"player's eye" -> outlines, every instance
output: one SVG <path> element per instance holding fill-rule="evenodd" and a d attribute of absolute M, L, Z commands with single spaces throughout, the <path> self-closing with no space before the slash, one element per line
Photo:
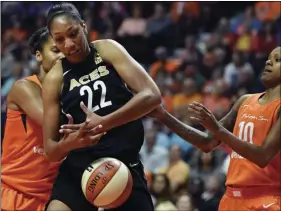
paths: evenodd
<path fill-rule="evenodd" d="M 74 38 L 74 36 L 75 38 L 78 33 L 77 29 L 76 31 L 71 32 L 70 37 Z"/>
<path fill-rule="evenodd" d="M 64 39 L 61 37 L 57 37 L 59 38 L 55 38 L 55 42 L 59 43 L 63 42 Z"/>

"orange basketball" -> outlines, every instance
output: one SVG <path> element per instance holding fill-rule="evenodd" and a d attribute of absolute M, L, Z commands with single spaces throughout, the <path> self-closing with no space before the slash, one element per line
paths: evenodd
<path fill-rule="evenodd" d="M 87 200 L 95 206 L 98 207 L 108 209 L 115 208 L 121 206 L 128 198 L 131 193 L 132 189 L 132 183 L 133 183 L 131 174 L 129 170 L 125 164 L 118 160 L 113 158 L 101 158 L 91 163 L 84 172 L 82 176 L 81 184 L 83 192 Z"/>

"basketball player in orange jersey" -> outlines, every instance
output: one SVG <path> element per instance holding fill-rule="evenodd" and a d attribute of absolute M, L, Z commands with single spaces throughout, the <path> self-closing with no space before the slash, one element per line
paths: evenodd
<path fill-rule="evenodd" d="M 280 100 L 281 86 L 280 64 L 281 62 L 281 48 L 277 47 L 271 53 L 267 61 L 261 78 L 266 90 L 264 93 L 243 95 L 235 104 L 231 110 L 223 119 L 218 122 L 212 113 L 202 105 L 198 103 L 191 104 L 189 109 L 193 115 L 191 118 L 204 126 L 204 127 L 210 131 L 206 134 L 182 123 L 167 112 L 162 108 L 158 108 L 150 114 L 155 117 L 184 139 L 206 152 L 210 151 L 222 142 L 231 148 L 231 159 L 228 172 L 226 184 L 226 192 L 220 203 L 219 211 L 234 211 L 238 210 L 249 211 L 261 210 L 265 211 L 280 211 L 281 182 L 281 162 L 280 158 L 281 130 L 281 98 Z M 233 130 L 233 134 L 228 132 Z"/>
<path fill-rule="evenodd" d="M 7 98 L 7 116 L 5 134 L 2 145 L 1 170 L 1 180 L 2 184 L 1 193 L 1 206 L 2 210 L 44 210 L 46 202 L 49 198 L 53 182 L 57 174 L 57 168 L 61 162 L 51 163 L 45 158 L 43 148 L 43 136 L 42 132 L 43 110 L 41 92 L 41 84 L 46 74 L 54 64 L 62 55 L 55 45 L 53 41 L 49 36 L 47 29 L 43 28 L 34 33 L 30 40 L 31 53 L 35 55 L 37 60 L 40 64 L 40 71 L 38 75 L 34 75 L 17 81 L 13 86 Z M 86 139 L 81 141 L 85 146 L 92 142 L 99 139 L 100 135 L 90 139 Z M 71 116 L 68 115 L 69 121 L 71 123 Z"/>

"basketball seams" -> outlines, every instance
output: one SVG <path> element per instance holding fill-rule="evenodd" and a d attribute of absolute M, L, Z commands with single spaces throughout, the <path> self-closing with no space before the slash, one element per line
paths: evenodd
<path fill-rule="evenodd" d="M 121 164 L 120 160 L 119 162 L 113 161 L 112 160 L 100 164 L 91 174 L 87 182 L 86 187 L 86 197 L 92 204 L 95 199 L 102 191 L 105 186 L 109 183 L 119 169 L 121 165 Z M 94 181 L 94 178 L 98 175 L 100 175 L 100 178 L 97 180 L 93 191 L 90 191 L 89 188 L 90 184 Z M 114 168 L 107 170 L 109 169 L 106 169 L 108 164 L 110 164 L 114 166 Z M 102 180 L 105 178 L 106 178 L 106 180 Z"/>
<path fill-rule="evenodd" d="M 133 184 L 133 181 L 132 176 L 129 169 L 127 167 L 128 177 L 128 181 L 126 186 L 124 190 L 121 195 L 119 195 L 117 199 L 115 201 L 108 205 L 103 207 L 105 209 L 110 209 L 115 208 L 121 206 L 124 202 L 124 201 L 128 199 L 131 193 L 132 188 Z"/>

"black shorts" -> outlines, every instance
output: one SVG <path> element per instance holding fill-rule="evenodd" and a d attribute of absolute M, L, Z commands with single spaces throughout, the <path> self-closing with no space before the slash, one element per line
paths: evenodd
<path fill-rule="evenodd" d="M 98 209 L 87 201 L 82 191 L 81 184 L 81 172 L 77 171 L 77 175 L 75 170 L 72 166 L 70 167 L 63 163 L 60 168 L 58 176 L 54 184 L 49 202 L 53 200 L 58 200 L 62 202 L 66 205 L 73 211 L 86 211 L 90 210 L 93 211 L 97 211 Z M 127 201 L 123 205 L 119 207 L 114 209 L 110 209 L 110 211 L 152 211 L 154 210 L 151 196 L 148 190 L 142 163 L 139 161 L 137 165 L 127 165 L 130 170 L 133 180 L 133 187 L 132 192 Z M 48 205 L 50 203 L 47 203 L 46 210 Z"/>

